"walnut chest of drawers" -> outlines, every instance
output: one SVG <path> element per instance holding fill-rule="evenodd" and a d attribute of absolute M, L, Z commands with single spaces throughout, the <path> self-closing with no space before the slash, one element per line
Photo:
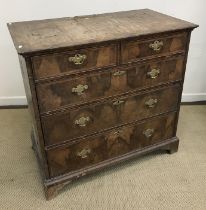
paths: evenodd
<path fill-rule="evenodd" d="M 146 9 L 141 10 L 77 17 L 12 23 L 8 24 L 9 29 L 19 56 L 29 108 L 33 122 L 33 130 L 32 134 L 33 146 L 38 158 L 42 171 L 46 195 L 48 199 L 67 183 L 73 180 L 101 169 L 143 154 L 156 150 L 163 149 L 172 153 L 177 151 L 179 142 L 176 133 L 184 76 L 191 32 L 197 25 Z"/>

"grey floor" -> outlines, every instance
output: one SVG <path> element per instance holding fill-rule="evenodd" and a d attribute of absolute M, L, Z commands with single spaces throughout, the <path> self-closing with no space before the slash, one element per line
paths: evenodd
<path fill-rule="evenodd" d="M 109 210 L 114 209 L 138 209 L 142 210 L 149 209 L 179 210 L 177 209 L 197 210 L 206 209 L 206 106 L 182 106 L 180 116 L 178 127 L 178 136 L 180 139 L 180 144 L 179 151 L 172 155 L 163 152 L 155 153 L 133 160 L 97 174 L 80 180 L 69 185 L 57 197 L 50 201 L 45 200 L 41 179 L 36 159 L 31 148 L 30 133 L 31 124 L 27 109 L 18 109 L 0 110 L 0 181 L 0 209 L 17 209 L 26 210 L 33 209 L 37 210 L 44 209 L 70 209 L 75 210 L 86 209 L 90 210 L 107 209 Z"/>

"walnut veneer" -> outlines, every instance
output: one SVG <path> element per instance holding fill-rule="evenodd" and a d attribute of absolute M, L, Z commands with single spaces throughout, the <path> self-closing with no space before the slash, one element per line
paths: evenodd
<path fill-rule="evenodd" d="M 163 149 L 172 153 L 177 151 L 179 141 L 176 135 L 176 131 L 188 51 L 191 32 L 197 25 L 150 10 L 138 10 L 80 17 L 10 23 L 8 25 L 12 37 L 19 56 L 26 93 L 33 122 L 32 140 L 34 149 L 38 158 L 42 171 L 46 195 L 48 199 L 53 197 L 63 186 L 73 180 L 106 167 L 155 150 Z"/>

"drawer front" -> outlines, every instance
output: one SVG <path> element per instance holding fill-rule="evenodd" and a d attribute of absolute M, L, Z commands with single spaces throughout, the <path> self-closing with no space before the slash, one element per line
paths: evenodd
<path fill-rule="evenodd" d="M 169 138 L 173 137 L 174 126 L 176 113 L 171 113 L 168 115 L 166 115 L 149 120 L 142 123 L 123 127 L 111 131 L 106 133 L 85 139 L 78 143 L 72 145 L 59 148 L 52 149 L 47 151 L 48 160 L 50 171 L 50 176 L 52 177 L 87 167 L 101 162 L 102 161 L 117 157 L 125 154 L 131 151 L 143 148 L 154 144 L 162 141 Z"/>
<path fill-rule="evenodd" d="M 37 86 L 37 92 L 40 110 L 42 112 L 54 110 L 65 106 L 83 103 L 93 100 L 101 98 L 125 93 L 132 90 L 137 89 L 149 87 L 172 81 L 182 80 L 184 57 L 179 55 L 179 57 L 167 59 L 166 60 L 154 61 L 127 68 L 118 68 L 112 71 L 105 71 L 101 73 L 88 75 L 77 78 L 71 79 L 67 79 L 53 82 L 45 83 L 39 83 Z"/>
<path fill-rule="evenodd" d="M 159 56 L 164 54 L 181 52 L 185 50 L 187 41 L 187 33 L 183 33 L 181 34 L 176 35 L 169 37 L 161 37 L 149 40 L 143 41 L 138 41 L 140 40 L 134 41 L 123 41 L 122 44 L 122 49 L 121 53 L 122 57 L 122 63 L 126 63 L 136 61 L 140 59 L 152 56 Z"/>
<path fill-rule="evenodd" d="M 89 135 L 96 132 L 116 126 L 122 124 L 139 120 L 153 116 L 162 113 L 169 111 L 175 110 L 178 102 L 178 99 L 180 87 L 181 86 L 177 85 L 176 86 L 168 87 L 136 95 L 119 98 L 116 100 L 112 100 L 81 108 L 82 109 L 76 109 L 58 114 L 47 116 L 42 116 L 42 124 L 45 141 L 47 145 L 57 144 L 61 142 L 67 141 L 79 137 Z"/>
<path fill-rule="evenodd" d="M 116 65 L 117 59 L 117 45 L 115 44 L 110 44 L 112 45 L 94 48 L 80 49 L 81 50 L 70 51 L 62 53 L 57 53 L 48 55 L 34 56 L 32 59 L 33 66 L 35 79 L 41 79 L 49 77 L 61 76 L 61 75 L 70 73 L 74 73 L 81 70 L 97 68 Z"/>

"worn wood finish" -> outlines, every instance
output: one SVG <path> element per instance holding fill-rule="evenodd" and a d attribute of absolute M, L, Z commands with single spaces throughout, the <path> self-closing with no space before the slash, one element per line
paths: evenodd
<path fill-rule="evenodd" d="M 139 60 L 139 59 L 152 56 L 157 55 L 179 52 L 185 51 L 185 49 L 187 41 L 187 33 L 182 33 L 180 34 L 179 34 L 167 37 L 160 36 L 150 40 L 140 41 L 138 39 L 130 41 L 122 41 L 122 46 L 121 50 L 122 54 L 121 61 L 122 59 L 122 63 L 126 63 Z M 162 42 L 162 45 L 161 45 L 159 50 L 155 50 L 149 46 L 155 42 L 155 41 Z"/>
<path fill-rule="evenodd" d="M 129 97 L 119 98 L 116 100 L 111 100 L 104 103 L 99 103 L 95 105 L 69 111 L 54 115 L 42 117 L 42 126 L 46 145 L 50 145 L 55 144 L 73 139 L 79 137 L 92 134 L 94 132 L 99 132 L 100 130 L 107 129 L 111 127 L 130 122 L 143 119 L 159 114 L 174 110 L 176 109 L 179 94 L 179 85 L 170 87 L 158 89 L 158 90 L 142 94 L 133 95 Z M 75 122 L 83 118 L 87 118 L 84 127 L 75 123 Z M 158 101 L 151 108 L 146 104 L 150 99 Z M 119 101 L 123 103 L 117 105 L 113 103 Z"/>
<path fill-rule="evenodd" d="M 129 67 L 119 67 L 112 70 L 109 69 L 101 72 L 101 73 L 98 72 L 94 74 L 87 74 L 80 77 L 70 78 L 66 79 L 42 83 L 37 84 L 37 93 L 39 101 L 40 111 L 43 113 L 49 111 L 55 110 L 60 108 L 83 103 L 90 102 L 96 99 L 127 93 L 129 91 L 134 91 L 135 89 L 148 88 L 146 87 L 156 86 L 161 84 L 170 82 L 179 81 L 182 79 L 183 70 L 183 66 L 184 56 L 180 56 L 168 59 L 154 60 L 150 62 L 144 63 Z M 80 85 L 85 86 L 86 85 L 88 87 L 79 94 L 71 91 Z M 156 78 L 152 78 L 149 74 L 153 69 L 159 70 L 159 73 Z"/>
<path fill-rule="evenodd" d="M 172 137 L 175 117 L 175 113 L 171 113 L 171 114 L 152 119 L 142 123 L 123 127 L 99 135 L 91 138 L 85 139 L 78 143 L 71 145 L 54 149 L 47 151 L 50 168 L 50 173 L 51 177 L 53 177 L 83 168 L 103 161 L 112 158 L 122 155 L 134 150 L 143 148 Z M 145 133 L 148 129 L 153 129 L 151 136 L 147 137 Z M 84 153 L 82 152 L 87 151 Z"/>
<path fill-rule="evenodd" d="M 64 53 L 51 54 L 40 56 L 36 56 L 32 57 L 33 68 L 34 70 L 34 75 L 35 79 L 40 79 L 48 77 L 56 76 L 60 76 L 64 74 L 73 73 L 75 73 L 81 71 L 85 69 L 92 69 L 110 66 L 115 66 L 117 63 L 117 45 L 113 44 L 110 44 L 112 45 L 91 48 L 81 49 L 73 51 L 64 52 Z M 83 61 L 79 64 L 75 64 L 75 62 L 69 59 L 75 57 L 77 54 L 86 56 Z"/>
<path fill-rule="evenodd" d="M 151 34 L 172 31 L 176 31 L 186 29 L 191 29 L 197 27 L 197 25 L 172 17 L 147 9 L 143 9 L 141 10 L 125 11 L 121 12 L 111 13 L 70 18 L 69 17 L 63 18 L 45 20 L 33 21 L 19 22 L 8 24 L 9 29 L 18 53 L 28 53 L 40 51 L 70 47 L 92 43 L 97 43 L 112 40 L 117 40 L 132 37 L 138 37 Z M 17 47 L 20 45 L 24 46 L 21 48 Z"/>
<path fill-rule="evenodd" d="M 21 68 L 26 95 L 27 99 L 28 107 L 29 112 L 31 116 L 32 126 L 32 130 L 31 134 L 33 143 L 32 142 L 33 146 L 35 143 L 35 150 L 38 155 L 41 170 L 43 171 L 44 178 L 48 179 L 49 177 L 48 170 L 47 159 L 44 148 L 44 140 L 42 132 L 40 118 L 40 114 L 38 108 L 38 103 L 35 91 L 35 87 L 34 82 L 31 76 L 32 75 L 32 71 L 30 63 L 28 59 L 23 57 L 24 56 L 19 55 L 19 60 Z"/>
<path fill-rule="evenodd" d="M 87 176 L 93 173 L 101 172 L 103 170 L 109 168 L 116 165 L 116 164 L 120 164 L 137 157 L 159 150 L 165 150 L 170 153 L 171 150 L 175 149 L 175 147 L 178 148 L 179 140 L 176 136 L 172 138 L 168 139 L 160 142 L 156 144 L 150 146 L 135 150 L 118 157 L 107 160 L 95 165 L 96 166 L 91 166 L 84 169 L 82 169 L 63 175 L 56 179 L 51 179 L 46 182 L 45 185 L 46 194 L 48 200 L 52 199 L 55 195 L 61 191 L 68 182 L 75 181 L 82 177 L 87 175 Z"/>
<path fill-rule="evenodd" d="M 174 154 L 178 149 L 179 140 L 176 136 L 178 117 L 191 32 L 197 25 L 158 13 L 149 9 L 139 10 L 80 17 L 13 23 L 7 24 L 19 56 L 28 102 L 33 124 L 32 140 L 33 148 L 40 164 L 43 176 L 46 198 L 50 199 L 56 195 L 59 190 L 68 183 L 78 178 L 137 156 L 162 149 Z"/>

